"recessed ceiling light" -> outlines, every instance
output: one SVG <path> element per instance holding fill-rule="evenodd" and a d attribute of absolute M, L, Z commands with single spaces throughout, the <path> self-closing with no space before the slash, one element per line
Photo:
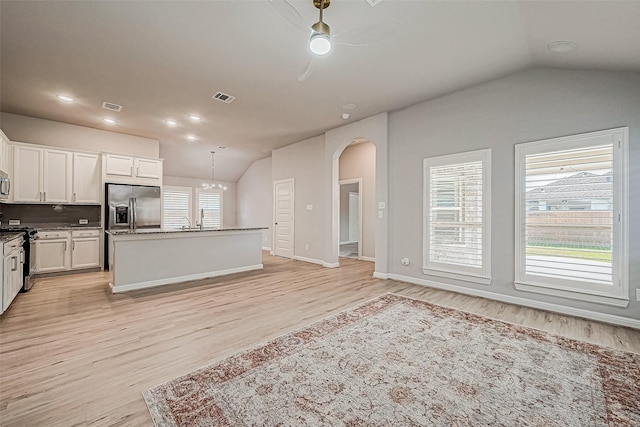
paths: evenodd
<path fill-rule="evenodd" d="M 194 121 L 195 122 L 199 122 L 201 119 L 201 117 L 197 115 L 193 114 L 191 115 L 189 115 L 190 120 Z"/>
<path fill-rule="evenodd" d="M 571 52 L 577 49 L 579 47 L 576 43 L 568 41 L 554 41 L 549 43 L 547 47 L 551 51 L 555 53 L 561 53 L 559 54 Z"/>
<path fill-rule="evenodd" d="M 103 119 L 105 123 L 110 124 L 114 124 L 117 122 L 113 119 L 109 118 L 105 118 Z"/>
<path fill-rule="evenodd" d="M 191 135 L 187 135 L 187 139 L 191 141 L 193 141 L 197 138 L 195 136 L 190 134 Z"/>
<path fill-rule="evenodd" d="M 166 124 L 171 127 L 175 127 L 177 124 L 177 122 L 175 120 L 169 119 L 167 121 L 166 119 Z"/>
<path fill-rule="evenodd" d="M 346 113 L 342 113 L 341 116 L 342 119 L 346 120 L 350 118 L 350 114 L 345 112 Z"/>
<path fill-rule="evenodd" d="M 67 103 L 71 103 L 74 102 L 74 99 L 66 95 L 57 95 L 57 98 L 62 101 Z"/>
<path fill-rule="evenodd" d="M 356 109 L 357 105 L 352 103 L 350 103 L 342 106 L 343 109 L 346 110 L 352 110 Z"/>

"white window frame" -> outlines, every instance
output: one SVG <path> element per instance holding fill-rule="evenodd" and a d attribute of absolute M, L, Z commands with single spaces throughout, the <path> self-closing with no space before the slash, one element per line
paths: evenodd
<path fill-rule="evenodd" d="M 185 226 L 193 226 L 193 191 L 192 187 L 176 186 L 172 186 L 164 185 L 162 195 L 162 227 L 165 228 L 165 210 L 164 206 L 165 198 L 165 191 L 180 191 L 188 193 L 189 197 L 189 202 L 188 214 L 187 216 L 189 224 L 185 224 Z"/>
<path fill-rule="evenodd" d="M 491 152 L 491 148 L 423 159 L 423 265 L 422 269 L 423 274 L 455 279 L 487 285 L 491 284 Z M 430 246 L 430 237 L 429 233 L 430 227 L 430 168 L 478 161 L 482 162 L 482 263 L 481 267 L 463 266 L 433 261 L 429 260 Z"/>
<path fill-rule="evenodd" d="M 515 288 L 519 290 L 592 302 L 621 307 L 625 307 L 629 304 L 628 211 L 628 127 L 618 128 L 530 142 L 515 145 L 515 272 Z M 525 221 L 526 209 L 526 178 L 525 161 L 527 155 L 602 145 L 607 138 L 613 145 L 613 243 L 612 247 L 613 265 L 613 285 L 591 283 L 578 280 L 565 280 L 527 274 L 525 269 L 526 257 Z"/>
<path fill-rule="evenodd" d="M 200 194 L 205 193 L 215 193 L 219 194 L 220 198 L 220 224 L 219 228 L 223 228 L 224 219 L 224 215 L 223 204 L 224 203 L 223 196 L 224 193 L 222 189 L 213 189 L 195 188 L 195 196 L 193 206 L 193 211 L 195 223 L 199 224 L 200 219 L 199 208 L 199 198 Z"/>

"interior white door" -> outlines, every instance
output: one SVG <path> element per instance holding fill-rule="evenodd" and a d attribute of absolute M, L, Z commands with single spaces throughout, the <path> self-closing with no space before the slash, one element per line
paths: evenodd
<path fill-rule="evenodd" d="M 289 258 L 293 258 L 294 254 L 294 179 L 287 179 L 274 182 L 274 247 L 273 251 L 275 255 Z"/>

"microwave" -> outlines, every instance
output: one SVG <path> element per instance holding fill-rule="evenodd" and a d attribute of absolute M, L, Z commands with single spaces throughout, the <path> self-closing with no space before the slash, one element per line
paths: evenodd
<path fill-rule="evenodd" d="M 9 198 L 10 190 L 10 179 L 7 173 L 2 171 L 0 171 L 0 199 L 7 199 Z"/>

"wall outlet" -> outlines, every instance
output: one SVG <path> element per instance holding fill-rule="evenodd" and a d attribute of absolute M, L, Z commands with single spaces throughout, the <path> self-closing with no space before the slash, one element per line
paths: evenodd
<path fill-rule="evenodd" d="M 307 204 L 306 206 L 306 210 L 311 211 L 313 210 L 313 205 L 311 204 Z"/>
<path fill-rule="evenodd" d="M 87 225 L 88 223 L 88 219 L 79 219 L 79 221 L 78 221 L 80 225 Z"/>
<path fill-rule="evenodd" d="M 11 226 L 15 226 L 20 225 L 21 221 L 18 219 L 10 219 L 9 221 L 9 225 Z"/>
<path fill-rule="evenodd" d="M 380 210 L 378 212 L 378 218 L 381 218 L 379 219 L 383 218 L 383 212 L 384 211 Z"/>
<path fill-rule="evenodd" d="M 309 250 L 309 244 L 305 244 L 305 250 Z"/>

